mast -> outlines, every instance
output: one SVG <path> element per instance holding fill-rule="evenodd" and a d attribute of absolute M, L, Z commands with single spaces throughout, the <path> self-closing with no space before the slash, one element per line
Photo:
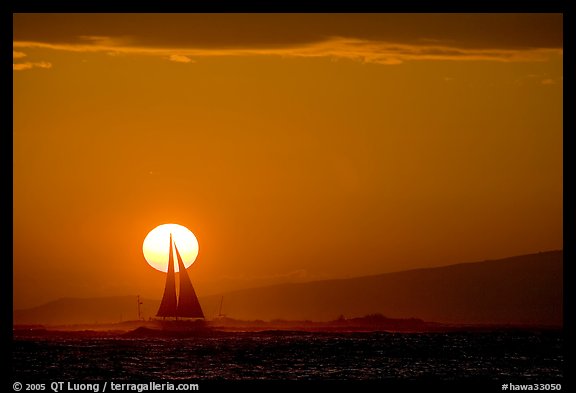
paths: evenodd
<path fill-rule="evenodd" d="M 141 314 L 141 308 L 140 306 L 144 303 L 140 301 L 140 297 L 141 296 L 137 295 L 137 299 L 138 313 L 138 320 L 140 320 L 142 319 Z"/>
<path fill-rule="evenodd" d="M 197 297 L 178 250 L 175 242 L 174 244 L 174 250 L 175 248 L 178 263 L 179 271 L 180 290 L 176 313 L 177 317 L 200 318 L 204 318 L 204 315 Z"/>
<path fill-rule="evenodd" d="M 156 316 L 163 317 L 175 317 L 177 314 L 177 301 L 175 280 L 174 263 L 172 247 L 172 235 L 170 232 L 169 258 L 167 274 L 165 288 L 162 300 Z"/>
<path fill-rule="evenodd" d="M 218 317 L 222 317 L 223 316 L 221 312 L 222 310 L 223 297 L 222 295 L 219 309 Z"/>

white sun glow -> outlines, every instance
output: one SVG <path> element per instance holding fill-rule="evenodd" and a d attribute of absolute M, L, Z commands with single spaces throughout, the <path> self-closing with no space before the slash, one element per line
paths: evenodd
<path fill-rule="evenodd" d="M 181 225 L 175 224 L 162 224 L 150 231 L 144 240 L 143 245 L 143 253 L 145 258 L 149 265 L 158 270 L 163 272 L 167 272 L 169 256 L 170 238 L 171 233 L 173 240 L 177 247 L 186 269 L 196 260 L 199 251 L 198 242 L 194 234 L 187 228 Z M 179 272 L 178 264 L 175 262 L 175 272 Z M 175 251 L 174 251 L 174 260 L 176 260 Z"/>

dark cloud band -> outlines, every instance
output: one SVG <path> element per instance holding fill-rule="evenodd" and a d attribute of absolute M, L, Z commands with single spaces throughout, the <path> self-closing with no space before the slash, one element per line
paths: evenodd
<path fill-rule="evenodd" d="M 230 49 L 241 48 L 280 48 L 321 42 L 331 37 L 345 37 L 358 40 L 396 42 L 401 44 L 445 46 L 469 49 L 511 49 L 562 48 L 563 19 L 561 14 L 526 14 L 18 14 L 14 15 L 14 40 L 71 44 L 84 42 L 82 37 L 123 37 L 129 39 L 132 45 L 161 48 L 166 47 L 182 47 Z"/>

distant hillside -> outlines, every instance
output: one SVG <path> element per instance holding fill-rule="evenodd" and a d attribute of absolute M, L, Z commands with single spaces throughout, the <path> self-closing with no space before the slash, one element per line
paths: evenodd
<path fill-rule="evenodd" d="M 224 295 L 223 313 L 230 317 L 244 319 L 295 319 L 328 320 L 335 319 L 342 314 L 347 318 L 379 313 L 395 318 L 405 318 L 414 317 L 429 321 L 453 323 L 518 323 L 562 325 L 563 300 L 562 289 L 563 265 L 563 251 L 554 251 L 496 260 L 398 272 L 366 277 L 280 285 L 232 292 Z M 204 299 L 207 314 L 215 314 L 213 307 L 220 301 L 218 297 Z"/>
<path fill-rule="evenodd" d="M 118 297 L 88 298 L 64 298 L 53 301 L 40 306 L 27 309 L 14 311 L 14 324 L 44 324 L 46 325 L 112 323 L 137 319 L 137 296 L 120 296 Z M 159 300 L 140 299 L 142 300 L 141 310 L 142 314 L 147 317 L 153 315 L 156 311 L 159 305 Z"/>
<path fill-rule="evenodd" d="M 412 270 L 365 277 L 278 285 L 237 291 L 224 294 L 222 314 L 238 319 L 289 319 L 327 321 L 337 319 L 341 314 L 348 318 L 378 313 L 394 318 L 407 318 L 414 317 L 429 321 L 452 323 L 477 323 L 561 325 L 563 308 L 562 285 L 563 263 L 563 251 L 552 251 L 497 260 L 460 264 L 434 268 Z M 136 297 L 116 297 L 95 299 L 61 299 L 35 308 L 14 311 L 14 322 L 20 324 L 108 323 L 136 318 Z M 212 318 L 217 314 L 221 296 L 200 298 L 206 317 Z M 153 315 L 160 301 L 144 299 L 142 311 L 146 317 Z"/>

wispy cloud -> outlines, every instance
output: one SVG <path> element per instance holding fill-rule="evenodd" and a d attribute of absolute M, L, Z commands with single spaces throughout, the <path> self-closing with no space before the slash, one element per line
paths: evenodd
<path fill-rule="evenodd" d="M 73 52 L 83 52 L 134 55 L 159 56 L 173 62 L 188 63 L 194 62 L 194 58 L 224 56 L 275 56 L 288 57 L 346 59 L 366 63 L 388 65 L 394 65 L 412 61 L 483 61 L 506 62 L 524 62 L 545 61 L 553 55 L 562 55 L 562 49 L 548 48 L 524 49 L 493 49 L 463 48 L 440 45 L 434 42 L 422 44 L 406 44 L 335 37 L 322 41 L 285 47 L 255 48 L 251 47 L 239 48 L 185 48 L 149 47 L 128 44 L 131 40 L 108 37 L 82 37 L 87 43 L 68 44 L 27 41 L 14 41 L 13 48 L 34 48 Z"/>
<path fill-rule="evenodd" d="M 13 62 L 13 71 L 17 71 L 28 70 L 34 68 L 42 68 L 47 69 L 52 68 L 52 64 L 48 62 L 44 61 L 34 62 L 29 61 L 27 62 L 19 63 Z M 27 57 L 27 53 L 17 51 L 13 51 L 13 61 Z"/>
<path fill-rule="evenodd" d="M 42 61 L 40 62 L 33 62 L 17 63 L 13 63 L 13 71 L 17 71 L 28 70 L 34 68 L 41 68 L 48 69 L 52 68 L 52 64 L 48 62 Z"/>
<path fill-rule="evenodd" d="M 170 61 L 182 63 L 187 63 L 196 62 L 190 58 L 190 57 L 182 55 L 171 55 L 169 58 Z"/>

